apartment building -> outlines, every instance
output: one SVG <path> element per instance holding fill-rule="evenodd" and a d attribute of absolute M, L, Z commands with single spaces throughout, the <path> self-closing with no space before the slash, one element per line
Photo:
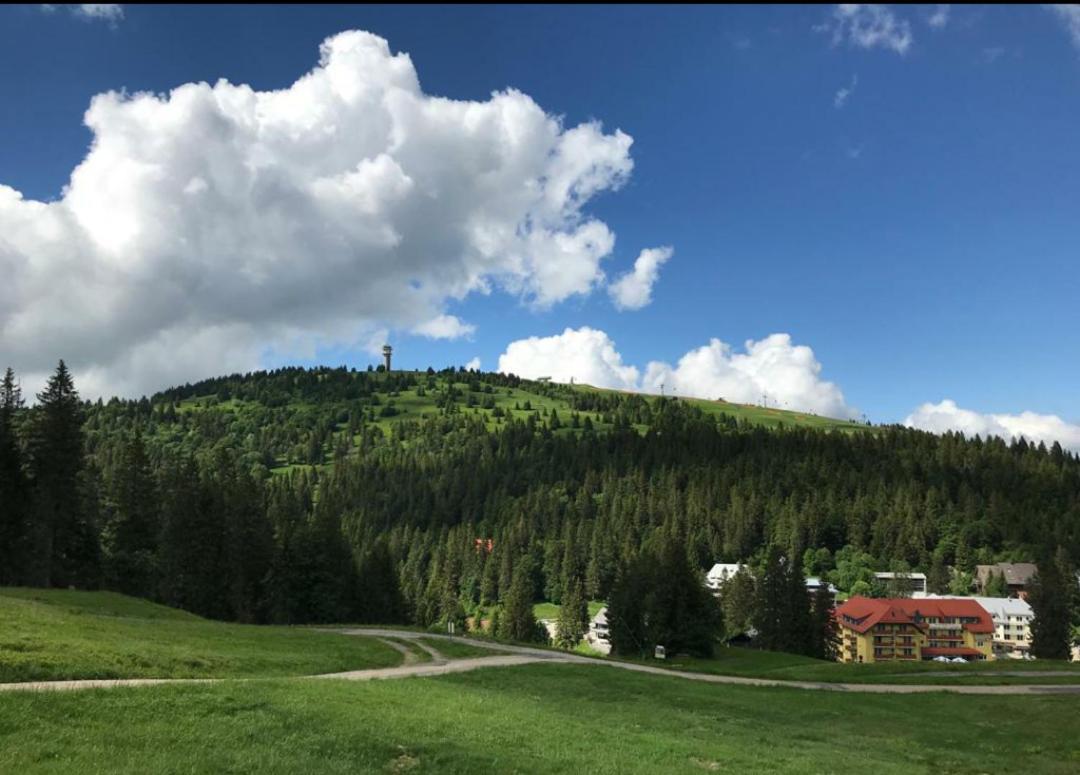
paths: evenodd
<path fill-rule="evenodd" d="M 988 611 L 972 599 L 920 599 L 902 598 L 876 599 L 855 596 L 835 609 L 840 639 L 839 660 L 846 662 L 869 663 L 885 661 L 909 661 L 928 660 L 936 657 L 961 658 L 970 661 L 992 659 L 994 627 L 992 618 Z"/>

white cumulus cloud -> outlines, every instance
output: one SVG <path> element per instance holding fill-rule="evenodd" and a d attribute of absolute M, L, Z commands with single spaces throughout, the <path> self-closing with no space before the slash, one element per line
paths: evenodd
<path fill-rule="evenodd" d="M 635 367 L 624 364 L 612 341 L 604 331 L 584 327 L 577 329 L 567 328 L 562 334 L 546 337 L 532 337 L 512 342 L 499 358 L 498 371 L 528 378 L 549 377 L 557 382 L 566 383 L 573 381 L 600 387 L 630 390 L 638 390 L 639 372 Z"/>
<path fill-rule="evenodd" d="M 913 42 L 913 38 L 909 22 L 900 18 L 886 5 L 872 4 L 838 4 L 833 10 L 829 18 L 815 30 L 831 33 L 833 46 L 846 42 L 851 46 L 865 49 L 882 48 L 893 51 L 901 55 L 906 54 Z"/>
<path fill-rule="evenodd" d="M 410 56 L 392 52 L 386 40 L 364 31 L 347 31 L 324 40 L 317 67 L 282 89 L 265 91 L 227 81 L 188 83 L 163 94 L 110 92 L 94 96 L 84 117 L 94 142 L 57 201 L 35 201 L 0 183 L 0 357 L 31 381 L 48 371 L 60 356 L 67 359 L 85 393 L 145 391 L 225 371 L 257 368 L 268 356 L 310 355 L 323 347 L 365 347 L 391 329 L 440 338 L 468 335 L 473 327 L 446 312 L 446 305 L 472 294 L 502 290 L 539 309 L 594 290 L 605 279 L 600 264 L 613 251 L 614 233 L 585 210 L 594 195 L 621 187 L 632 172 L 631 136 L 593 122 L 568 127 L 522 92 L 507 88 L 484 101 L 461 101 L 425 94 Z"/>
<path fill-rule="evenodd" d="M 614 304 L 619 310 L 636 310 L 647 306 L 651 301 L 652 288 L 659 277 L 660 267 L 672 257 L 674 250 L 670 247 L 643 249 L 635 262 L 632 270 L 624 274 L 609 286 L 608 290 Z"/>
<path fill-rule="evenodd" d="M 1057 16 L 1067 31 L 1074 46 L 1080 51 L 1080 4 L 1048 4 L 1045 7 Z"/>
<path fill-rule="evenodd" d="M 1066 448 L 1080 452 L 1080 424 L 1069 423 L 1055 415 L 1045 415 L 1027 411 L 1017 414 L 984 414 L 961 408 L 954 401 L 946 399 L 937 404 L 924 403 L 903 421 L 907 426 L 937 433 L 948 431 L 962 432 L 966 436 L 997 436 L 1007 440 L 1023 438 L 1033 442 L 1044 442 L 1049 445 L 1056 441 Z"/>
<path fill-rule="evenodd" d="M 474 370 L 479 371 L 481 367 L 481 361 L 479 357 L 474 357 L 464 365 L 467 370 Z"/>
<path fill-rule="evenodd" d="M 499 360 L 499 370 L 530 378 L 549 376 L 557 382 L 575 381 L 602 387 L 657 393 L 663 389 L 666 394 L 753 404 L 765 402 L 770 406 L 842 418 L 858 417 L 858 411 L 846 403 L 842 392 L 836 385 L 820 378 L 822 368 L 810 347 L 793 344 L 789 334 L 773 334 L 759 341 L 748 340 L 742 353 L 717 339 L 684 355 L 675 366 L 659 361 L 650 362 L 643 373 L 636 367 L 624 362 L 614 343 L 605 332 L 587 327 L 575 330 L 568 328 L 561 335 L 532 338 L 512 342 Z"/>

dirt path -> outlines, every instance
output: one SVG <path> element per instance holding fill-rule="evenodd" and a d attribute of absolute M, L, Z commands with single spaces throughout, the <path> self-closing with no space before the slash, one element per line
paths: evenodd
<path fill-rule="evenodd" d="M 284 680 L 378 680 L 413 677 L 435 676 L 481 669 L 540 663 L 587 665 L 716 684 L 858 693 L 891 694 L 909 694 L 935 692 L 981 695 L 1080 694 L 1080 684 L 1064 685 L 1016 685 L 994 686 L 948 685 L 857 684 L 765 679 L 686 672 L 620 661 L 594 659 L 567 653 L 529 647 L 490 643 L 483 641 L 404 630 L 366 629 L 332 630 L 346 635 L 378 638 L 403 654 L 404 663 L 396 667 L 350 671 Z M 146 686 L 177 683 L 216 683 L 228 680 L 265 680 L 261 679 L 119 679 L 34 682 L 0 684 L 0 691 L 72 690 L 124 686 Z M 494 656 L 448 659 L 436 649 L 418 641 L 421 637 L 431 640 L 458 641 L 497 652 Z M 407 646 L 393 641 L 405 641 L 427 651 L 434 660 L 429 663 L 416 663 L 416 656 Z"/>

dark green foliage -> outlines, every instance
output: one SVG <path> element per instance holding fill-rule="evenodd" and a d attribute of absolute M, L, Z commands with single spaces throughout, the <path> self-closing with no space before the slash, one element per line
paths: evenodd
<path fill-rule="evenodd" d="M 532 574 L 531 560 L 524 556 L 516 564 L 511 584 L 503 603 L 498 622 L 497 637 L 507 640 L 530 642 L 543 642 L 547 638 L 542 626 L 538 624 L 533 613 Z"/>
<path fill-rule="evenodd" d="M 723 620 L 720 605 L 705 585 L 701 573 L 690 566 L 685 553 L 685 539 L 677 533 L 661 533 L 645 547 L 642 553 L 621 569 L 613 588 L 607 612 L 613 652 L 621 655 L 644 656 L 652 654 L 656 646 L 664 646 L 668 653 L 707 657 L 712 655 L 716 641 L 723 632 Z"/>
<path fill-rule="evenodd" d="M 838 649 L 838 627 L 833 612 L 834 601 L 832 593 L 828 590 L 828 585 L 823 583 L 818 588 L 813 595 L 810 617 L 810 627 L 809 648 L 805 655 L 824 660 L 835 660 Z"/>
<path fill-rule="evenodd" d="M 826 607 L 831 607 L 826 585 L 821 599 L 814 598 L 813 610 L 801 564 L 793 559 L 798 553 L 787 555 L 776 545 L 771 545 L 766 551 L 764 564 L 757 581 L 757 596 L 754 618 L 758 645 L 763 649 L 812 656 L 823 653 L 830 647 L 830 636 L 825 630 Z"/>
<path fill-rule="evenodd" d="M 1074 561 L 1080 557 L 1080 464 L 1074 454 L 1034 446 L 926 434 L 899 427 L 832 431 L 751 426 L 713 406 L 523 381 L 513 376 L 432 370 L 422 373 L 290 368 L 188 384 L 145 399 L 79 404 L 72 385 L 51 385 L 51 401 L 13 411 L 14 444 L 0 444 L 0 488 L 18 490 L 18 469 L 33 474 L 22 519 L 5 507 L 0 530 L 24 535 L 14 558 L 38 584 L 51 572 L 53 527 L 62 540 L 63 583 L 94 584 L 95 537 L 104 535 L 109 584 L 137 589 L 156 577 L 151 596 L 209 616 L 297 623 L 343 618 L 373 621 L 401 617 L 426 626 L 472 616 L 507 599 L 520 562 L 530 564 L 522 597 L 561 599 L 572 580 L 581 579 L 586 599 L 616 600 L 617 578 L 671 533 L 683 536 L 680 554 L 695 576 L 716 560 L 752 560 L 769 543 L 800 550 L 799 563 L 847 592 L 884 594 L 872 571 L 902 564 L 933 575 L 932 586 L 963 585 L 976 562 L 1031 558 L 1042 545 L 1062 545 Z M 159 524 L 153 563 L 130 562 L 153 544 L 139 525 Z M 82 579 L 71 576 L 82 545 Z M 140 456 L 128 448 L 136 435 L 144 448 Z M 645 592 L 627 602 L 641 607 Z M 796 579 L 787 578 L 790 600 Z"/>
<path fill-rule="evenodd" d="M 85 465 L 82 406 L 69 371 L 62 360 L 43 391 L 37 395 L 38 405 L 31 419 L 28 441 L 28 450 L 32 475 L 35 507 L 32 513 L 27 558 L 28 580 L 32 585 L 95 588 L 100 578 L 100 555 L 98 526 L 90 521 L 94 515 L 86 502 L 89 486 L 84 477 Z"/>
<path fill-rule="evenodd" d="M 1004 572 L 1000 573 L 990 572 L 983 594 L 989 597 L 1005 598 L 1009 596 L 1008 586 L 1005 577 Z"/>
<path fill-rule="evenodd" d="M 104 553 L 106 585 L 110 588 L 127 594 L 153 598 L 157 590 L 157 546 L 160 529 L 159 520 L 159 507 L 153 473 L 141 434 L 135 433 L 124 445 L 110 483 L 108 501 L 109 515 L 105 522 L 102 535 Z"/>
<path fill-rule="evenodd" d="M 1031 582 L 1027 600 L 1032 607 L 1034 617 L 1031 624 L 1032 641 L 1031 652 L 1036 658 L 1068 660 L 1070 656 L 1072 609 L 1076 596 L 1076 577 L 1071 572 L 1064 553 L 1059 552 L 1056 557 L 1048 554 L 1038 563 L 1039 570 Z"/>
<path fill-rule="evenodd" d="M 584 585 L 578 577 L 570 583 L 566 593 L 563 597 L 557 622 L 557 631 L 556 644 L 564 648 L 573 649 L 583 639 L 589 628 L 588 606 L 584 593 Z"/>
<path fill-rule="evenodd" d="M 731 638 L 746 634 L 753 629 L 753 625 L 757 596 L 754 576 L 748 567 L 743 567 L 720 586 L 720 599 L 723 612 L 726 637 Z"/>
<path fill-rule="evenodd" d="M 21 391 L 12 370 L 8 368 L 0 385 L 0 586 L 21 584 L 27 582 L 25 566 L 30 558 L 29 536 L 32 502 L 15 422 L 23 406 Z"/>

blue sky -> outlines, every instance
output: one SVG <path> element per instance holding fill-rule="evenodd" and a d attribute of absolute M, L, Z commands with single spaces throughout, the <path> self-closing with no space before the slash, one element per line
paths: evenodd
<path fill-rule="evenodd" d="M 390 52 L 408 52 L 425 95 L 483 102 L 496 90 L 517 89 L 568 128 L 594 120 L 632 136 L 632 174 L 589 199 L 581 214 L 605 223 L 616 241 L 599 263 L 608 280 L 543 308 L 504 288 L 444 297 L 441 310 L 476 328 L 471 335 L 433 341 L 386 320 L 401 366 L 460 364 L 476 357 L 491 370 L 512 341 L 586 328 L 604 332 L 625 364 L 644 374 L 650 360 L 674 365 L 686 354 L 718 338 L 740 353 L 744 342 L 786 332 L 794 344 L 812 348 L 821 375 L 843 391 L 844 406 L 882 422 L 902 421 L 921 404 L 949 399 L 982 417 L 1028 411 L 1080 422 L 1080 246 L 1080 14 L 1029 7 L 895 7 L 861 19 L 866 28 L 845 27 L 832 7 L 625 7 L 125 7 L 116 18 L 86 19 L 68 8 L 0 7 L 0 182 L 32 200 L 57 202 L 93 138 L 82 117 L 94 95 L 112 90 L 165 92 L 186 83 L 224 79 L 262 91 L 286 88 L 316 65 L 321 41 L 345 30 L 363 30 L 388 40 Z M 645 248 L 672 246 L 644 308 L 619 311 L 606 290 Z M 264 361 L 368 363 L 365 349 L 331 336 L 311 350 L 261 341 Z M 119 372 L 123 360 L 85 359 L 89 382 L 155 389 Z M 0 340 L 0 354 L 29 375 L 41 370 L 20 351 L 10 327 Z M 875 40 L 859 37 L 859 29 L 885 32 Z M 80 352 L 47 354 L 77 363 Z"/>

